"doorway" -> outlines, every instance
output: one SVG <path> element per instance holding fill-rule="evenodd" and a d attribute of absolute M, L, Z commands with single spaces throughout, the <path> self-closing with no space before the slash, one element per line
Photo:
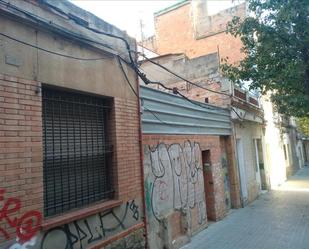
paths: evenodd
<path fill-rule="evenodd" d="M 264 160 L 263 155 L 263 151 L 261 139 L 253 139 L 253 143 L 255 152 L 256 164 L 256 180 L 259 185 L 261 191 L 262 190 L 267 190 L 267 184 L 265 168 Z"/>
<path fill-rule="evenodd" d="M 241 194 L 242 205 L 244 206 L 247 205 L 248 201 L 248 195 L 247 182 L 245 168 L 244 154 L 243 145 L 241 139 L 236 139 L 236 146 L 239 171 L 240 182 Z"/>
<path fill-rule="evenodd" d="M 211 156 L 210 150 L 206 150 L 202 151 L 203 174 L 204 180 L 204 188 L 205 194 L 206 206 L 207 216 L 208 220 L 215 220 L 215 216 L 214 211 L 215 211 L 214 206 L 214 190 L 212 173 Z"/>

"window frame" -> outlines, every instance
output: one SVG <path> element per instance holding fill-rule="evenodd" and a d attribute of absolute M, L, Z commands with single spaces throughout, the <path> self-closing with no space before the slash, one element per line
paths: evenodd
<path fill-rule="evenodd" d="M 112 200 L 114 196 L 113 167 L 113 148 L 110 136 L 110 127 L 113 126 L 110 116 L 111 116 L 111 111 L 114 99 L 113 98 L 95 94 L 78 91 L 66 88 L 52 86 L 46 84 L 42 84 L 42 109 L 43 143 L 43 176 L 44 214 L 47 218 L 60 215 L 80 209 L 86 208 L 99 203 L 103 203 L 109 200 Z M 76 205 L 77 200 L 72 199 L 75 205 L 68 204 L 69 207 L 62 207 L 57 210 L 56 206 L 51 206 L 47 203 L 51 200 L 47 199 L 48 193 L 48 177 L 50 177 L 47 172 L 48 151 L 46 125 L 46 108 L 47 104 L 46 95 L 48 91 L 56 93 L 61 93 L 62 95 L 75 96 L 86 99 L 96 101 L 99 103 L 104 103 L 102 112 L 104 117 L 100 124 L 103 125 L 104 138 L 101 139 L 104 144 L 104 151 L 102 151 L 105 156 L 102 162 L 99 159 L 99 163 L 104 163 L 106 174 L 97 176 L 98 181 L 99 183 L 103 177 L 106 181 L 106 186 L 109 186 L 108 194 L 102 193 L 102 197 L 91 200 L 88 195 L 88 201 L 83 200 L 81 205 Z M 91 120 L 91 134 L 88 134 L 87 130 L 88 126 L 87 118 L 85 118 L 85 125 L 86 139 L 88 135 L 91 136 L 92 150 L 93 150 L 95 146 L 99 147 L 99 140 L 97 140 L 98 144 L 95 144 L 93 134 L 93 120 Z M 87 176 L 83 175 L 84 166 L 87 165 L 85 168 L 87 172 L 90 170 L 89 164 L 82 164 L 81 169 L 78 173 L 73 173 L 81 175 L 74 175 L 75 179 L 79 176 L 81 181 L 88 177 L 88 173 Z M 66 117 L 66 124 L 60 121 L 60 128 L 58 127 L 61 133 L 63 126 L 68 130 L 68 117 Z M 76 157 L 75 146 L 76 148 L 75 140 L 79 139 L 79 137 L 76 139 L 76 131 L 74 126 L 73 130 L 74 150 L 74 157 Z M 90 160 L 89 157 L 93 160 L 94 151 L 92 151 L 92 156 L 88 155 L 89 150 L 86 147 L 86 153 L 87 163 Z M 80 158 L 84 157 L 82 150 L 82 140 L 80 140 Z M 87 194 L 84 194 L 83 188 L 81 191 L 84 198 L 91 190 L 87 189 Z M 67 134 L 67 147 L 69 147 L 69 131 Z M 97 132 L 101 132 L 101 128 L 99 127 L 99 123 L 97 123 Z M 62 138 L 60 133 L 60 148 L 64 140 Z M 70 113 L 72 119 L 73 116 L 73 123 L 75 122 L 74 118 L 74 114 Z M 80 125 L 79 135 L 82 136 L 82 131 Z M 53 212 L 47 211 L 52 208 L 56 210 Z M 52 132 L 54 135 L 55 126 L 52 127 Z M 93 168 L 93 177 L 97 175 Z M 70 177 L 68 177 L 69 180 L 67 184 L 70 186 Z M 63 192 L 63 182 L 60 190 Z M 80 103 L 80 108 L 82 108 L 81 106 L 86 103 Z M 65 165 L 62 161 L 61 168 Z M 95 187 L 93 187 L 92 191 L 96 191 Z M 71 199 L 71 193 L 67 197 Z M 57 203 L 56 198 L 52 202 Z M 91 114 L 85 113 L 86 117 Z M 86 179 L 87 185 L 90 180 Z M 97 148 L 97 152 L 99 155 L 99 148 Z M 62 117 L 60 113 L 59 121 Z M 92 160 L 91 165 L 95 164 Z M 62 197 L 61 202 L 65 201 Z M 88 147 L 88 139 L 86 143 Z M 75 163 L 73 167 L 77 167 Z M 70 157 L 69 152 L 67 157 Z M 63 174 L 62 169 L 61 170 L 61 174 Z M 100 109 L 100 106 L 96 107 Z M 54 149 L 52 153 L 55 153 Z M 81 115 L 79 117 L 81 120 Z M 72 103 L 73 107 L 74 103 Z M 69 148 L 67 148 L 68 152 Z M 101 170 L 100 164 L 99 165 Z M 76 182 L 75 187 L 76 189 Z"/>

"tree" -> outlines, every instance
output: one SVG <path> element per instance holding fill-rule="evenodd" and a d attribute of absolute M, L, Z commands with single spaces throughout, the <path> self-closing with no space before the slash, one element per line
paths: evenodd
<path fill-rule="evenodd" d="M 300 118 L 296 121 L 298 121 L 298 126 L 303 135 L 307 136 L 308 138 L 309 136 L 309 118 L 307 117 L 303 117 L 301 118 Z"/>
<path fill-rule="evenodd" d="M 241 84 L 244 82 L 250 82 L 250 88 L 259 90 L 263 93 L 270 92 L 272 96 L 272 100 L 280 113 L 298 117 L 309 116 L 309 0 L 248 0 L 248 10 L 253 14 L 242 20 L 238 17 L 234 17 L 228 25 L 227 31 L 234 36 L 240 38 L 243 44 L 242 52 L 246 55 L 243 60 L 236 64 L 229 64 L 226 59 L 222 67 L 223 73 L 228 76 L 231 80 L 237 84 Z"/>

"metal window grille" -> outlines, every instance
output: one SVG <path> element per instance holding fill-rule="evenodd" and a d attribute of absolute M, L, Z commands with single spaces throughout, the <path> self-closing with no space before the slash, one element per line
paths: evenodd
<path fill-rule="evenodd" d="M 43 87 L 42 91 L 43 99 L 43 130 L 44 152 L 44 210 L 45 216 L 50 216 L 62 213 L 69 210 L 82 207 L 95 202 L 112 198 L 113 192 L 111 178 L 111 171 L 112 147 L 108 145 L 107 123 L 110 107 L 110 99 L 53 89 L 48 87 Z"/>

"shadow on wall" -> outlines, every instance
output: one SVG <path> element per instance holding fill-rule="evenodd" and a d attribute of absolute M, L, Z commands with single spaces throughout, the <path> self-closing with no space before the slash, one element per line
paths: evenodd
<path fill-rule="evenodd" d="M 149 245 L 153 248 L 177 248 L 182 244 L 187 242 L 192 233 L 207 225 L 206 210 L 201 152 L 199 144 L 186 141 L 182 147 L 180 144 L 167 145 L 162 143 L 153 148 L 147 145 L 144 148 L 145 186 L 146 203 L 148 220 Z"/>

